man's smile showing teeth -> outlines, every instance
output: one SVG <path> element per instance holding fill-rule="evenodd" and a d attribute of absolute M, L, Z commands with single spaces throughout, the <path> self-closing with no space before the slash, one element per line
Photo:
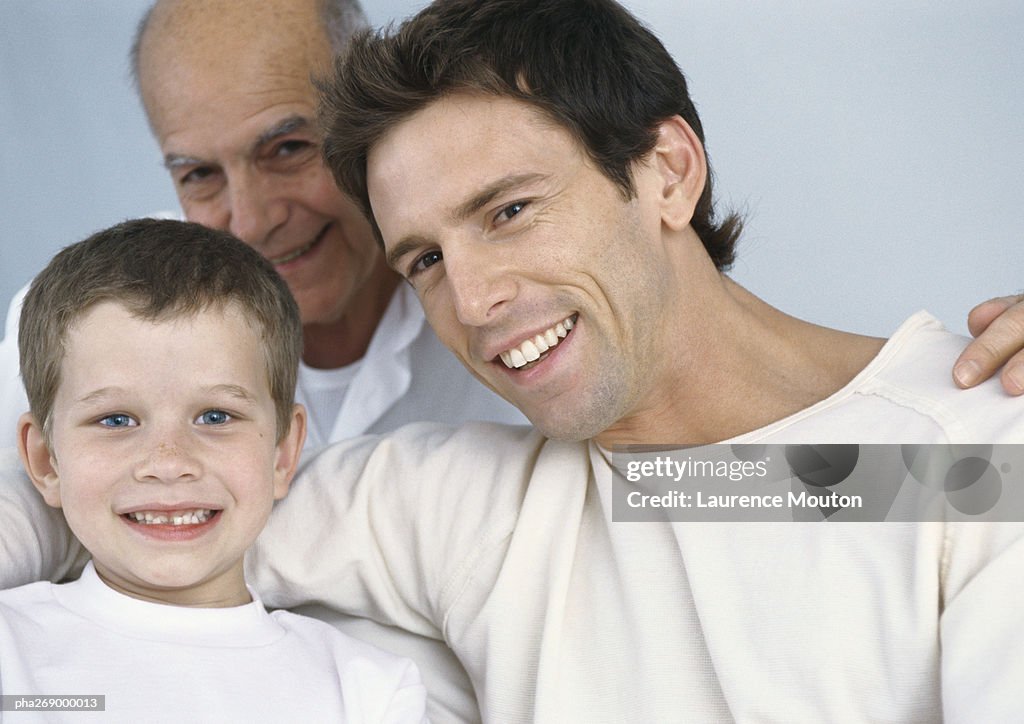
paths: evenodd
<path fill-rule="evenodd" d="M 543 354 L 557 346 L 568 334 L 573 327 L 577 315 L 574 314 L 550 328 L 544 332 L 524 341 L 515 347 L 499 354 L 503 363 L 510 369 L 518 369 L 539 359 Z"/>
<path fill-rule="evenodd" d="M 323 228 L 312 241 L 305 245 L 293 251 L 277 257 L 268 257 L 268 259 L 274 266 L 285 264 L 298 258 L 306 253 L 319 243 L 323 238 L 330 225 Z"/>
<path fill-rule="evenodd" d="M 217 511 L 209 509 L 194 509 L 192 510 L 168 511 L 138 511 L 125 514 L 128 519 L 136 523 L 147 525 L 170 525 L 174 526 L 195 525 L 207 522 Z"/>

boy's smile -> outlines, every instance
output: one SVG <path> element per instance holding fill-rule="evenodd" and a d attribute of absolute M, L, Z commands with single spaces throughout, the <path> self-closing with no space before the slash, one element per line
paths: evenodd
<path fill-rule="evenodd" d="M 218 522 L 221 510 L 205 508 L 186 509 L 182 506 L 175 506 L 165 509 L 161 508 L 157 509 L 139 510 L 123 514 L 128 523 L 136 526 L 140 534 L 163 540 L 184 540 L 201 535 Z"/>
<path fill-rule="evenodd" d="M 260 336 L 234 305 L 156 321 L 141 320 L 117 302 L 101 302 L 90 309 L 69 329 L 52 416 L 50 470 L 40 485 L 49 503 L 61 505 L 72 529 L 93 556 L 97 572 L 111 586 L 132 596 L 181 605 L 223 606 L 243 604 L 249 600 L 242 573 L 242 556 L 264 525 L 274 500 L 285 495 L 302 441 L 305 421 L 300 407 L 293 414 L 292 430 L 277 443 L 275 412 Z"/>

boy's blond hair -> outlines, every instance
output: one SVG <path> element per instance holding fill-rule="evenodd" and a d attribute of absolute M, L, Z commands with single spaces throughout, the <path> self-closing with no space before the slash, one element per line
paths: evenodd
<path fill-rule="evenodd" d="M 116 301 L 140 319 L 155 321 L 196 314 L 207 309 L 234 304 L 261 337 L 271 395 L 275 403 L 278 441 L 287 433 L 291 421 L 298 362 L 302 349 L 302 330 L 298 308 L 286 285 L 269 262 L 232 235 L 193 223 L 153 219 L 139 219 L 121 223 L 60 251 L 34 280 L 22 306 L 19 330 L 20 369 L 33 415 L 49 438 L 54 400 L 59 385 L 68 331 L 85 312 L 101 301 Z"/>

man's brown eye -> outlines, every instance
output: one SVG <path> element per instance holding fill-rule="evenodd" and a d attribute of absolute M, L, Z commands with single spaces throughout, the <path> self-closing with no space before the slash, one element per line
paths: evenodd
<path fill-rule="evenodd" d="M 526 202 L 516 202 L 505 207 L 498 212 L 495 221 L 498 222 L 509 220 L 515 216 L 527 205 Z"/>
<path fill-rule="evenodd" d="M 439 262 L 444 258 L 440 251 L 432 251 L 423 255 L 417 259 L 413 266 L 412 271 L 413 275 L 417 272 L 422 271 Z"/>

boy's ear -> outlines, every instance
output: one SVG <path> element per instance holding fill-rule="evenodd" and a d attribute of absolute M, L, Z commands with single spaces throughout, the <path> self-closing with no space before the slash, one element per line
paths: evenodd
<path fill-rule="evenodd" d="M 290 484 L 298 465 L 306 435 L 306 409 L 300 404 L 295 404 L 292 411 L 291 424 L 288 432 L 277 444 L 274 474 L 274 500 L 280 500 L 287 494 Z"/>
<path fill-rule="evenodd" d="M 60 482 L 55 460 L 51 453 L 41 425 L 31 413 L 25 413 L 19 419 L 17 427 L 18 449 L 25 470 L 47 504 L 55 508 L 61 508 L 60 491 Z"/>
<path fill-rule="evenodd" d="M 662 185 L 661 196 L 662 222 L 674 230 L 682 230 L 692 221 L 695 208 L 703 192 L 707 176 L 707 163 L 703 145 L 689 124 L 679 116 L 673 116 L 658 125 L 658 138 L 653 151 L 653 160 L 660 175 Z"/>

